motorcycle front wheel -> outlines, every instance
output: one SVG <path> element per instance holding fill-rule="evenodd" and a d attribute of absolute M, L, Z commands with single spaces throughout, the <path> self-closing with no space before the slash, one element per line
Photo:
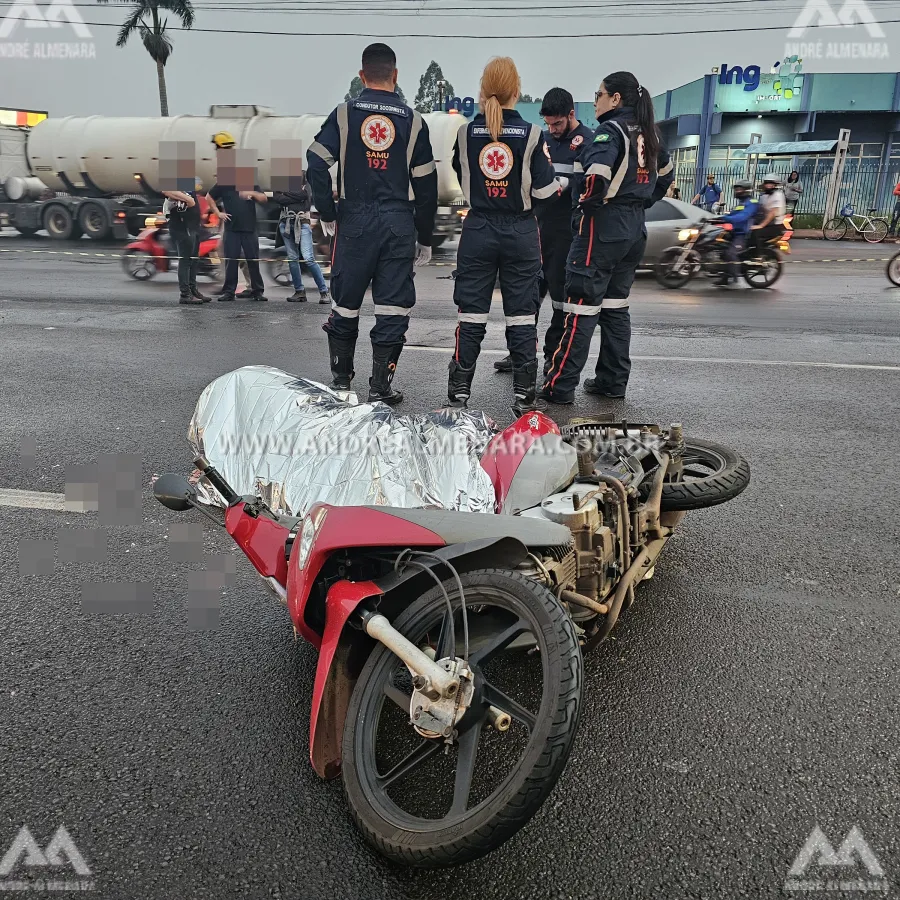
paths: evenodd
<path fill-rule="evenodd" d="M 763 248 L 743 261 L 743 275 L 744 279 L 750 287 L 760 289 L 767 289 L 773 286 L 781 276 L 783 264 L 778 254 L 770 248 Z"/>
<path fill-rule="evenodd" d="M 685 255 L 682 247 L 672 247 L 664 250 L 653 270 L 658 283 L 665 288 L 676 289 L 688 283 L 700 269 L 701 265 L 699 254 L 692 249 Z"/>
<path fill-rule="evenodd" d="M 343 738 L 342 764 L 345 792 L 354 820 L 367 841 L 385 857 L 407 866 L 432 867 L 464 863 L 489 853 L 522 828 L 543 803 L 563 771 L 575 737 L 580 710 L 583 673 L 581 652 L 573 623 L 554 595 L 539 583 L 515 571 L 485 569 L 462 574 L 469 630 L 468 663 L 474 674 L 474 691 L 450 739 L 422 736 L 412 725 L 422 714 L 420 705 L 413 708 L 412 678 L 406 666 L 386 647 L 377 643 L 359 677 L 350 702 Z M 450 657 L 450 635 L 454 633 L 456 656 L 464 655 L 460 597 L 454 578 L 420 596 L 392 624 L 420 649 L 433 648 L 437 660 Z M 451 630 L 445 591 L 452 605 L 454 626 Z"/>
<path fill-rule="evenodd" d="M 121 258 L 122 267 L 125 273 L 138 280 L 147 280 L 153 277 L 157 271 L 155 257 L 151 254 L 135 249 L 129 249 L 124 252 Z"/>
<path fill-rule="evenodd" d="M 896 253 L 888 262 L 886 268 L 886 274 L 891 283 L 900 288 L 900 253 Z"/>

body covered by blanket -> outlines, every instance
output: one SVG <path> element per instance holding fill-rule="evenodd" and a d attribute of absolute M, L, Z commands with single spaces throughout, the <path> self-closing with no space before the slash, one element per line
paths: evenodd
<path fill-rule="evenodd" d="M 337 505 L 377 505 L 493 513 L 495 499 L 493 485 L 478 460 L 497 428 L 483 412 L 449 408 L 417 416 L 398 416 L 385 404 L 358 403 L 352 393 L 339 395 L 320 384 L 266 366 L 247 366 L 219 377 L 205 388 L 197 403 L 187 436 L 197 454 L 204 454 L 239 494 L 259 495 L 274 511 L 302 517 L 316 501 Z M 198 484 L 203 501 L 223 505 L 218 493 L 204 479 Z"/>

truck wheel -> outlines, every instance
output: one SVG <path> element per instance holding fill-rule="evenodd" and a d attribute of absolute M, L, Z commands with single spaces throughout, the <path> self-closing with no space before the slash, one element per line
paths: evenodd
<path fill-rule="evenodd" d="M 111 229 L 111 223 L 108 211 L 105 207 L 97 203 L 88 202 L 81 205 L 78 214 L 78 223 L 82 232 L 87 235 L 90 239 L 98 241 L 108 239 Z"/>
<path fill-rule="evenodd" d="M 43 224 L 51 239 L 60 240 L 76 239 L 81 237 L 81 230 L 74 218 L 69 208 L 60 204 L 52 204 L 44 210 Z"/>

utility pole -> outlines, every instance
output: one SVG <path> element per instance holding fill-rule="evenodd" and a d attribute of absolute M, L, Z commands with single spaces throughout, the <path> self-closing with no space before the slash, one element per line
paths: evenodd
<path fill-rule="evenodd" d="M 444 106 L 443 99 L 443 93 L 445 82 L 442 78 L 438 80 L 439 100 L 438 109 L 442 111 Z"/>

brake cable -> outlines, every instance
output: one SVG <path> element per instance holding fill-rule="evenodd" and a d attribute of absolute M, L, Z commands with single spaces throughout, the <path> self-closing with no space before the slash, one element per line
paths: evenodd
<path fill-rule="evenodd" d="M 456 659 L 455 631 L 454 618 L 451 601 L 441 581 L 431 567 L 407 558 L 413 555 L 427 557 L 435 560 L 449 569 L 455 579 L 460 596 L 463 631 L 463 659 L 468 664 L 469 648 L 469 635 L 465 595 L 459 573 L 451 563 L 436 554 L 423 551 L 415 551 L 408 548 L 399 554 L 395 561 L 394 568 L 396 572 L 401 564 L 412 566 L 428 574 L 440 588 L 447 605 L 451 632 L 451 659 Z"/>

